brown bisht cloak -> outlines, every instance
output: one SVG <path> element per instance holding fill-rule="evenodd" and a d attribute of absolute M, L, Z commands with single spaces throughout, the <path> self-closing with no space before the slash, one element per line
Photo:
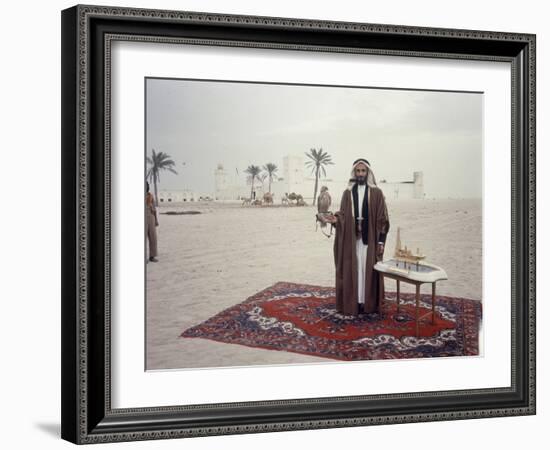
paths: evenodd
<path fill-rule="evenodd" d="M 335 213 L 339 220 L 334 224 L 336 229 L 334 245 L 334 256 L 336 271 L 336 308 L 338 312 L 348 315 L 358 315 L 358 295 L 357 272 L 356 239 L 355 221 L 351 186 L 343 192 L 339 213 Z M 365 195 L 368 195 L 368 238 L 367 261 L 365 273 L 365 313 L 377 312 L 384 297 L 384 283 L 383 276 L 373 269 L 376 262 L 382 260 L 383 256 L 376 256 L 377 242 L 384 242 L 390 226 L 386 203 L 383 193 L 380 188 L 367 186 Z"/>

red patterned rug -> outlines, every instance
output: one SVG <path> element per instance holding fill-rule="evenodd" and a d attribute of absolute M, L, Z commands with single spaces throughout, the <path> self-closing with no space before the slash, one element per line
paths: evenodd
<path fill-rule="evenodd" d="M 284 282 L 279 282 L 259 292 L 242 303 L 232 306 L 198 325 L 184 331 L 180 336 L 187 338 L 204 338 L 222 342 L 280 351 L 286 351 L 340 360 L 363 360 L 478 355 L 478 338 L 482 312 L 481 302 L 476 300 L 438 295 L 436 299 L 436 320 L 433 326 L 429 316 L 421 321 L 419 338 L 415 337 L 415 293 L 400 293 L 400 314 L 396 310 L 396 293 L 386 291 L 386 298 L 379 313 L 362 315 L 355 317 L 337 313 L 335 309 L 335 288 Z M 431 294 L 421 295 L 420 316 L 431 311 Z"/>

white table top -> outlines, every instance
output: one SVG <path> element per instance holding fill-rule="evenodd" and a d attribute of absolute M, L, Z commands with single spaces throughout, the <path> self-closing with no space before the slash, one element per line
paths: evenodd
<path fill-rule="evenodd" d="M 421 261 L 417 263 L 412 263 L 400 261 L 393 258 L 385 261 L 380 261 L 375 264 L 374 269 L 389 275 L 398 275 L 411 280 L 411 281 L 428 282 L 432 283 L 438 281 L 448 279 L 446 272 L 441 267 Z"/>

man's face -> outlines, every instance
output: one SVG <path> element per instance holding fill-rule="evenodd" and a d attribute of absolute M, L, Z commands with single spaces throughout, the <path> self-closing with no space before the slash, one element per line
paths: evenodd
<path fill-rule="evenodd" d="M 367 171 L 367 167 L 363 164 L 358 164 L 355 169 L 355 177 L 358 184 L 364 184 L 366 183 Z"/>

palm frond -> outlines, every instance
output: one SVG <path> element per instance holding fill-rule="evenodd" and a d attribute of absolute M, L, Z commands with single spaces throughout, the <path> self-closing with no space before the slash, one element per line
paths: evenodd
<path fill-rule="evenodd" d="M 276 172 L 278 171 L 278 168 L 276 164 L 272 163 L 267 163 L 263 166 L 263 170 L 264 170 L 271 176 Z"/>
<path fill-rule="evenodd" d="M 261 172 L 261 168 L 259 166 L 251 165 L 246 168 L 244 171 L 254 177 L 258 177 L 256 176 Z"/>

